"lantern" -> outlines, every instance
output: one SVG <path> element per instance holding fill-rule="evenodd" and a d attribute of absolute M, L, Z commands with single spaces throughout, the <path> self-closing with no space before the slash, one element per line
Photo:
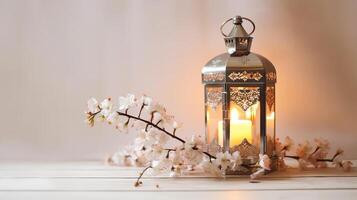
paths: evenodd
<path fill-rule="evenodd" d="M 238 150 L 246 166 L 254 166 L 259 160 L 259 154 L 266 154 L 274 159 L 276 121 L 275 106 L 275 93 L 276 71 L 272 63 L 264 57 L 258 54 L 250 52 L 252 40 L 251 36 L 255 29 L 253 21 L 244 17 L 236 16 L 223 23 L 221 27 L 221 32 L 224 37 L 224 41 L 228 52 L 217 56 L 212 59 L 203 67 L 202 74 L 202 81 L 204 85 L 205 99 L 205 109 L 206 139 L 208 143 L 216 142 L 226 151 L 234 152 Z M 233 22 L 233 28 L 227 36 L 222 29 L 229 22 Z M 241 24 L 244 22 L 250 22 L 252 26 L 252 31 L 248 34 Z"/>

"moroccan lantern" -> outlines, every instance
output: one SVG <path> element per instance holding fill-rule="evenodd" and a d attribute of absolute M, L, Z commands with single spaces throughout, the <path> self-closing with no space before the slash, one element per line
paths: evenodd
<path fill-rule="evenodd" d="M 272 63 L 264 57 L 250 51 L 253 38 L 251 36 L 255 29 L 255 25 L 252 20 L 240 16 L 236 16 L 225 21 L 221 26 L 221 30 L 228 53 L 224 53 L 217 56 L 210 60 L 202 69 L 202 81 L 204 85 L 205 105 L 205 111 L 206 139 L 208 143 L 215 142 L 221 146 L 226 151 L 234 152 L 238 150 L 243 159 L 244 163 L 248 166 L 252 166 L 259 161 L 259 154 L 265 154 L 274 159 L 275 137 L 276 128 L 275 95 L 276 71 Z M 228 22 L 232 22 L 233 28 L 227 36 L 222 29 Z M 250 22 L 253 30 L 247 33 L 243 26 L 243 22 Z"/>

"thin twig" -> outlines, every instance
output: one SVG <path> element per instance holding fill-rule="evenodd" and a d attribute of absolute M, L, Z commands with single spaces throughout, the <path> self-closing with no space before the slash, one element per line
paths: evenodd
<path fill-rule="evenodd" d="M 316 159 L 317 162 L 333 162 L 337 156 L 338 156 L 342 153 L 339 152 L 336 152 L 334 156 L 332 158 L 328 159 Z M 298 156 L 286 155 L 283 157 L 290 158 L 298 160 L 301 158 Z M 317 151 L 315 150 L 316 151 L 311 154 L 312 155 Z"/>
<path fill-rule="evenodd" d="M 135 187 L 137 187 L 141 185 L 142 183 L 140 180 L 144 174 L 148 169 L 152 168 L 151 164 L 150 166 L 147 167 L 142 171 L 134 184 Z"/>
<path fill-rule="evenodd" d="M 162 128 L 158 126 L 152 122 L 149 121 L 132 115 L 118 111 L 117 112 L 119 115 L 129 117 L 133 119 L 141 121 L 147 124 L 148 125 L 153 127 L 165 133 L 173 138 L 177 139 L 178 140 L 183 143 L 184 143 L 186 142 L 182 139 L 176 136 L 175 136 L 169 132 Z"/>
<path fill-rule="evenodd" d="M 154 125 L 158 126 L 162 121 L 163 120 L 160 120 Z M 174 134 L 173 133 L 173 135 L 174 135 Z"/>
<path fill-rule="evenodd" d="M 284 157 L 290 158 L 298 160 L 301 158 L 297 156 L 285 155 Z"/>
<path fill-rule="evenodd" d="M 176 129 L 177 131 L 176 127 L 173 131 L 173 135 L 177 134 L 176 133 Z"/>
<path fill-rule="evenodd" d="M 171 151 L 176 151 L 176 149 L 164 149 L 167 150 L 166 158 L 169 158 L 169 155 Z"/>
<path fill-rule="evenodd" d="M 140 109 L 138 116 L 140 119 L 142 111 L 145 106 L 145 104 L 143 103 Z"/>
<path fill-rule="evenodd" d="M 321 147 L 316 147 L 315 151 L 314 152 L 310 154 L 310 156 L 314 155 L 320 148 Z"/>

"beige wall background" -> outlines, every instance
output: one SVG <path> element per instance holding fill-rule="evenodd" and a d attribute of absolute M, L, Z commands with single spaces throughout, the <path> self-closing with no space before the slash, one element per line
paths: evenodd
<path fill-rule="evenodd" d="M 357 1 L 307 0 L 249 0 L 229 1 L 177 0 L 143 1 L 41 0 L 0 0 L 0 103 L 1 107 L 0 124 L 0 159 L 31 160 L 64 160 L 99 159 L 125 145 L 133 138 L 133 134 L 121 134 L 105 124 L 90 128 L 83 122 L 87 98 L 94 96 L 100 98 L 119 96 L 131 92 L 139 95 L 145 93 L 166 105 L 168 110 L 176 116 L 177 120 L 184 123 L 184 127 L 178 134 L 185 136 L 195 133 L 204 134 L 203 89 L 200 80 L 201 67 L 212 57 L 225 51 L 223 40 L 218 29 L 222 21 L 237 14 L 253 19 L 257 27 L 252 49 L 270 59 L 278 70 L 277 111 L 279 137 L 291 136 L 298 141 L 322 137 L 332 140 L 333 148 L 342 147 L 346 150 L 345 158 L 357 159 L 356 143 L 357 139 L 357 38 L 356 17 Z"/>

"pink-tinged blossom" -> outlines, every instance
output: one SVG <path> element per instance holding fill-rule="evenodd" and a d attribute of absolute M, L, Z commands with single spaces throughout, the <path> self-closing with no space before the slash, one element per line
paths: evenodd
<path fill-rule="evenodd" d="M 135 95 L 131 94 L 127 94 L 127 96 L 123 97 L 122 96 L 118 98 L 118 110 L 123 111 L 135 106 L 136 104 L 136 100 Z"/>
<path fill-rule="evenodd" d="M 90 98 L 87 103 L 88 108 L 88 112 L 93 113 L 95 113 L 99 111 L 99 106 L 98 108 L 99 104 L 98 101 L 94 98 Z"/>
<path fill-rule="evenodd" d="M 268 155 L 264 154 L 265 155 L 260 154 L 259 156 L 260 160 L 259 163 L 260 167 L 261 167 L 266 170 L 271 170 L 271 160 Z"/>
<path fill-rule="evenodd" d="M 224 152 L 219 152 L 216 156 L 216 158 L 213 162 L 214 166 L 215 165 L 223 171 L 227 170 L 228 168 L 232 166 L 232 161 L 231 163 L 232 156 L 229 152 L 225 151 L 227 152 L 222 153 Z"/>

